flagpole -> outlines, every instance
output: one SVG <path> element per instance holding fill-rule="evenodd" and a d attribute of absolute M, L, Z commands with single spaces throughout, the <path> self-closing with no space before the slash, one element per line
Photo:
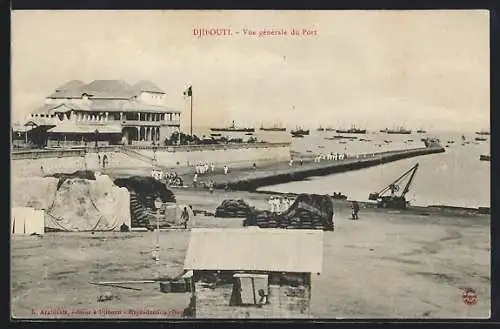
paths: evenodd
<path fill-rule="evenodd" d="M 190 121 L 190 134 L 192 140 L 193 134 L 193 98 L 192 87 L 190 87 Z"/>

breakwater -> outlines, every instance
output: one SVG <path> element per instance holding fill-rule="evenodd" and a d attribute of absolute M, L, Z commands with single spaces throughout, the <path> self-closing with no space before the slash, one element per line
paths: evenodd
<path fill-rule="evenodd" d="M 399 160 L 423 155 L 446 152 L 444 148 L 440 146 L 429 147 L 377 153 L 361 154 L 339 161 L 309 162 L 302 165 L 295 164 L 286 168 L 270 168 L 240 177 L 232 177 L 217 179 L 216 188 L 224 188 L 228 187 L 233 190 L 240 190 L 253 191 L 258 188 L 264 186 L 273 185 L 295 181 L 303 180 L 309 177 L 329 175 L 335 173 L 361 169 Z"/>

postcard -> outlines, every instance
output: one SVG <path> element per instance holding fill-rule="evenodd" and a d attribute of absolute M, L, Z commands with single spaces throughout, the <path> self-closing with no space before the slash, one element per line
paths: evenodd
<path fill-rule="evenodd" d="M 12 14 L 11 203 L 11 316 L 12 320 L 121 319 L 189 320 L 215 318 L 401 319 L 490 318 L 490 104 L 489 12 L 480 10 L 349 10 L 345 11 L 119 10 L 13 10 Z"/>

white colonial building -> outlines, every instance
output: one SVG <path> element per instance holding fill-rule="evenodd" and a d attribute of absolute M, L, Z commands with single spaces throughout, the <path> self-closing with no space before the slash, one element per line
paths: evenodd
<path fill-rule="evenodd" d="M 160 144 L 174 132 L 180 130 L 180 111 L 170 108 L 166 106 L 166 93 L 154 84 L 148 81 L 142 81 L 134 85 L 130 85 L 121 80 L 96 80 L 87 84 L 73 79 L 55 90 L 45 101 L 45 105 L 33 112 L 25 125 L 31 127 L 31 137 L 34 143 L 55 146 L 85 145 L 89 143 L 104 144 L 141 144 L 145 145 Z"/>

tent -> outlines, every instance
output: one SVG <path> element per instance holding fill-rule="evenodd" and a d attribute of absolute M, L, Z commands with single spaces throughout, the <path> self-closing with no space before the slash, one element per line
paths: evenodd
<path fill-rule="evenodd" d="M 44 210 L 36 210 L 30 207 L 13 207 L 11 215 L 11 234 L 16 235 L 44 234 Z"/>

